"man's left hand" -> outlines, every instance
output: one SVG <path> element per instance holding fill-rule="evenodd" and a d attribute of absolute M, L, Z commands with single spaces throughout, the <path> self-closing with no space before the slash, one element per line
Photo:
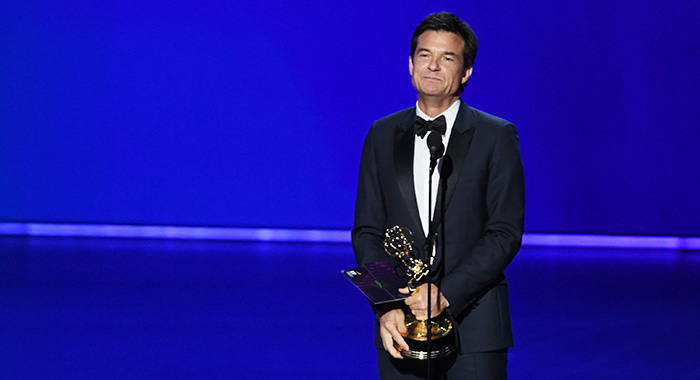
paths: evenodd
<path fill-rule="evenodd" d="M 428 284 L 422 284 L 409 297 L 404 300 L 405 304 L 409 307 L 418 320 L 426 320 L 428 317 Z M 431 317 L 437 317 L 443 310 L 449 306 L 449 303 L 439 290 L 437 286 L 430 283 L 432 292 L 431 297 Z M 403 294 L 409 294 L 410 290 L 406 287 L 398 290 Z"/>

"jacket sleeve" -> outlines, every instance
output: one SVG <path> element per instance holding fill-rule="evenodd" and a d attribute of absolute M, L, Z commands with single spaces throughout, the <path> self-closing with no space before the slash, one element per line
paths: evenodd
<path fill-rule="evenodd" d="M 485 201 L 487 216 L 483 235 L 473 247 L 464 247 L 470 251 L 463 252 L 455 267 L 448 271 L 440 284 L 440 290 L 449 302 L 451 312 L 456 316 L 469 311 L 483 295 L 504 278 L 503 272 L 520 248 L 524 226 L 525 195 L 524 182 L 524 175 L 518 137 L 515 127 L 511 124 L 507 124 L 500 128 L 489 154 Z"/>
<path fill-rule="evenodd" d="M 354 226 L 352 232 L 352 244 L 357 263 L 360 267 L 369 263 L 382 261 L 389 262 L 390 258 L 384 250 L 383 246 L 385 229 L 387 224 L 386 207 L 378 171 L 376 130 L 373 126 L 366 137 L 362 152 L 359 174 Z M 371 305 L 377 319 L 389 310 L 401 307 L 402 303 L 395 302 L 379 305 Z"/>
<path fill-rule="evenodd" d="M 368 133 L 362 151 L 359 173 L 354 225 L 352 231 L 352 244 L 356 260 L 359 266 L 369 263 L 389 260 L 383 249 L 383 239 L 386 222 L 386 208 L 379 179 L 375 144 L 375 130 L 374 125 Z"/>

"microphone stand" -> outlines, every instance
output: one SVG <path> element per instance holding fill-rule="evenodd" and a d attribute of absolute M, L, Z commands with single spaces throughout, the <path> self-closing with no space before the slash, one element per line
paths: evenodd
<path fill-rule="evenodd" d="M 431 308 L 432 310 L 431 298 L 432 288 L 431 290 L 433 272 L 432 271 L 432 260 L 428 260 L 428 293 L 427 300 L 428 304 L 427 315 L 427 325 L 428 329 L 427 334 L 427 371 L 426 375 L 427 380 L 430 380 L 432 350 L 431 346 L 432 332 L 432 323 Z M 436 239 L 434 231 L 432 231 L 432 177 L 436 165 L 432 165 L 433 157 L 431 150 L 431 161 L 429 171 L 429 178 L 428 182 L 429 186 L 428 197 L 428 219 L 429 221 L 428 236 L 430 243 L 431 249 L 436 250 Z"/>
<path fill-rule="evenodd" d="M 428 293 L 427 300 L 428 304 L 427 313 L 427 358 L 426 363 L 427 367 L 426 378 L 430 380 L 432 352 L 431 342 L 432 336 L 432 317 L 431 313 L 432 303 L 432 277 L 433 273 L 432 268 L 433 261 L 437 248 L 437 239 L 435 231 L 433 231 L 432 214 L 432 178 L 434 170 L 437 165 L 437 160 L 443 155 L 444 147 L 441 134 L 437 132 L 431 132 L 427 140 L 428 146 L 430 150 L 430 160 L 428 184 L 429 184 L 428 199 L 428 237 L 431 249 L 431 259 L 428 260 Z M 436 138 L 433 137 L 435 134 Z"/>

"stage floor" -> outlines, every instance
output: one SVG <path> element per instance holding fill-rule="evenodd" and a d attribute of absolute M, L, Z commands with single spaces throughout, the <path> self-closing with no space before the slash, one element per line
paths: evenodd
<path fill-rule="evenodd" d="M 355 266 L 352 250 L 347 244 L 306 244 L 0 237 L 0 379 L 376 379 L 372 331 L 374 318 L 365 299 L 339 272 Z M 630 250 L 523 248 L 508 269 L 512 318 L 516 344 L 510 351 L 509 376 L 513 379 L 700 379 L 700 327 L 700 253 L 653 250 Z"/>

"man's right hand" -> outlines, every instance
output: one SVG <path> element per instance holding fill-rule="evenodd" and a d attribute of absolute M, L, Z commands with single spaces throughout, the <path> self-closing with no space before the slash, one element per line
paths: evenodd
<path fill-rule="evenodd" d="M 399 351 L 395 347 L 394 342 L 398 343 L 404 350 L 409 350 L 409 347 L 402 335 L 406 333 L 407 330 L 404 321 L 404 312 L 400 309 L 393 309 L 382 315 L 380 319 L 380 334 L 385 350 L 393 357 L 397 359 L 402 359 L 403 357 Z"/>

